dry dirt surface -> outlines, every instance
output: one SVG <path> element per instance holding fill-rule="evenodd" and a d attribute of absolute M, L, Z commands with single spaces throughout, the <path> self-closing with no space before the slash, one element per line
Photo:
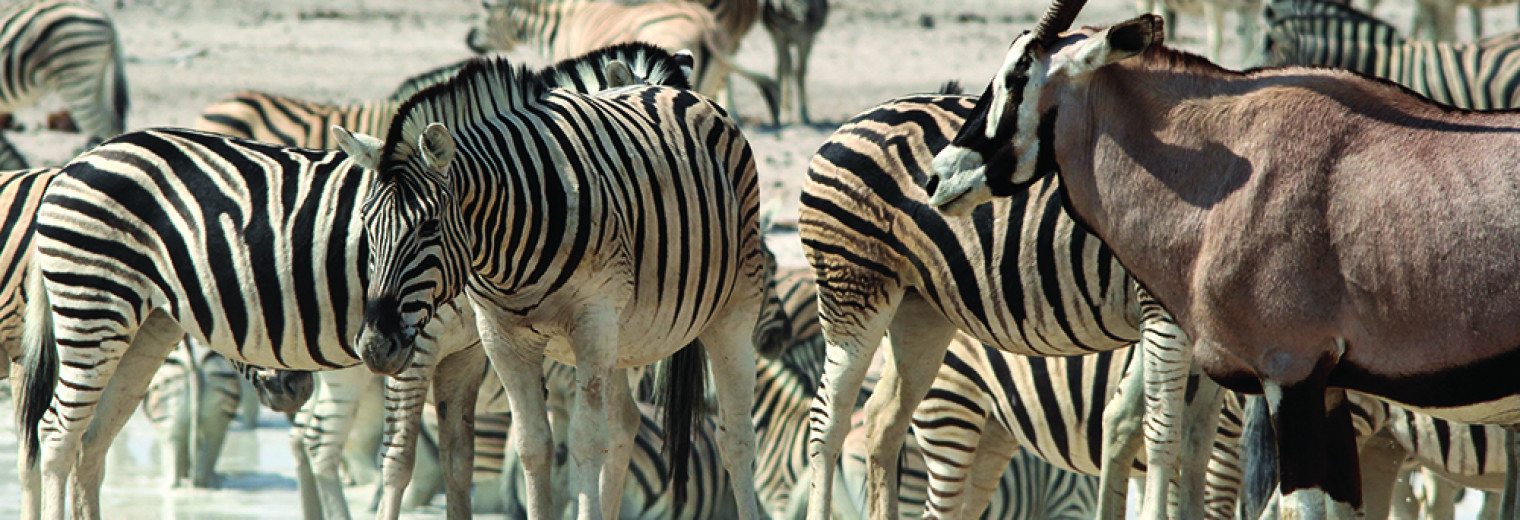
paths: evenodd
<path fill-rule="evenodd" d="M 131 103 L 127 128 L 192 125 L 202 108 L 236 91 L 252 89 L 332 103 L 362 102 L 386 95 L 407 76 L 469 56 L 464 33 L 481 17 L 479 1 L 338 0 L 118 0 L 103 3 L 117 25 L 126 54 Z M 836 0 L 814 50 L 809 81 L 814 125 L 767 128 L 755 119 L 764 107 L 752 85 L 737 84 L 737 104 L 758 159 L 764 195 L 784 200 L 782 221 L 795 216 L 797 197 L 810 156 L 839 123 L 882 101 L 907 94 L 933 91 L 946 80 L 960 80 L 972 94 L 980 92 L 1001 60 L 1012 37 L 1029 27 L 1049 5 L 1044 1 Z M 266 421 L 266 427 L 227 449 L 240 477 L 230 481 L 238 491 L 162 493 L 152 470 L 114 469 L 106 494 L 111 518 L 299 518 L 282 432 Z M 59 108 L 56 99 L 45 99 L 39 107 L 16 114 L 20 129 L 7 134 L 33 165 L 61 165 L 83 144 L 83 136 L 42 130 L 46 112 Z M 1092 0 L 1077 23 L 1105 26 L 1136 14 L 1128 0 Z M 758 26 L 745 40 L 737 61 L 763 71 L 773 70 L 773 46 Z M 118 446 L 129 468 L 146 463 L 147 427 L 138 421 L 123 435 L 134 439 L 130 446 Z M 1183 16 L 1174 46 L 1201 52 L 1204 30 L 1202 19 Z M 18 491 L 14 479 L 0 478 L 0 518 L 14 518 Z M 772 236 L 784 264 L 802 263 L 795 235 Z M 14 467 L 14 430 L 0 425 L 0 467 Z M 1489 10 L 1489 30 L 1513 29 L 1513 7 Z M 1385 5 L 1378 13 L 1407 25 L 1408 5 Z M 530 48 L 509 54 L 527 65 L 546 62 Z M 1232 44 L 1221 63 L 1236 67 L 1246 62 Z"/>

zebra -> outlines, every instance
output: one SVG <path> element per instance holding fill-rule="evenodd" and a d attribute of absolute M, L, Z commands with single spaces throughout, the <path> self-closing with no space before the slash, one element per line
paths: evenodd
<path fill-rule="evenodd" d="M 67 107 L 78 128 L 89 136 L 88 146 L 122 133 L 129 102 L 119 35 L 110 19 L 100 8 L 83 1 L 59 0 L 13 4 L 0 9 L 0 67 L 7 72 L 5 81 L 0 82 L 0 112 L 13 112 L 30 106 L 47 93 L 57 92 Z M 10 144 L 0 137 L 0 169 L 10 170 L 26 168 L 25 160 Z"/>
<path fill-rule="evenodd" d="M 1267 36 L 1264 50 L 1266 65 L 1319 65 L 1343 68 L 1395 82 L 1435 101 L 1464 109 L 1494 109 L 1520 106 L 1520 89 L 1510 80 L 1520 63 L 1512 58 L 1513 50 L 1520 47 L 1520 30 L 1469 43 L 1407 41 L 1390 25 L 1346 6 L 1315 0 L 1274 0 L 1266 6 Z"/>
<path fill-rule="evenodd" d="M 340 147 L 378 175 L 364 209 L 374 282 L 368 291 L 365 326 L 358 340 L 372 370 L 391 373 L 410 357 L 413 330 L 429 321 L 434 308 L 468 288 L 487 353 L 511 396 L 518 448 L 531 487 L 530 517 L 541 519 L 551 506 L 547 483 L 550 451 L 538 363 L 545 355 L 577 365 L 576 406 L 570 424 L 570 456 L 577 468 L 578 515 L 617 516 L 617 496 L 598 494 L 598 476 L 611 490 L 621 489 L 637 419 L 622 367 L 646 365 L 673 353 L 666 430 L 677 489 L 684 480 L 684 463 L 685 415 L 705 394 L 686 387 L 685 376 L 701 381 L 700 355 L 707 351 L 717 385 L 720 425 L 719 445 L 743 519 L 756 516 L 752 471 L 754 429 L 748 416 L 754 389 L 753 332 L 774 263 L 761 242 L 755 160 L 742 134 L 722 109 L 694 92 L 660 86 L 631 86 L 590 95 L 550 87 L 541 77 L 498 58 L 471 62 L 450 82 L 429 88 L 404 104 L 383 141 L 338 130 Z M 678 248 L 667 254 L 666 240 Z"/>
<path fill-rule="evenodd" d="M 811 121 L 807 107 L 806 75 L 808 62 L 814 40 L 826 22 L 828 7 L 828 0 L 765 0 L 762 9 L 762 21 L 775 46 L 777 63 L 776 79 L 780 86 L 780 100 L 781 110 L 788 112 L 793 122 L 807 124 Z M 794 57 L 792 48 L 796 48 Z"/>
<path fill-rule="evenodd" d="M 1107 407 L 1116 406 L 1116 400 L 1140 399 L 1138 391 L 1120 392 L 1121 382 L 1139 367 L 1130 348 L 1062 358 L 1045 358 L 1012 354 L 977 342 L 963 333 L 952 340 L 931 389 L 913 414 L 913 433 L 929 466 L 924 518 L 976 518 L 986 508 L 1008 458 L 1020 452 L 1020 448 L 1062 470 L 1097 476 L 1102 466 L 1105 433 L 1102 428 Z M 1228 519 L 1235 515 L 1236 484 L 1241 480 L 1237 443 L 1241 433 L 1243 397 L 1230 392 L 1219 415 L 1216 438 L 1210 442 L 1214 454 L 1207 461 L 1205 494 L 1205 518 Z M 1143 473 L 1145 465 L 1137 460 L 1133 469 Z"/>
<path fill-rule="evenodd" d="M 162 464 L 170 487 L 177 487 L 187 480 L 191 486 L 201 488 L 218 487 L 219 479 L 214 471 L 233 418 L 237 413 L 243 390 L 241 375 L 225 357 L 213 351 L 197 340 L 186 338 L 169 356 L 162 367 L 154 374 L 142 402 L 143 412 L 154 425 L 158 436 Z"/>
<path fill-rule="evenodd" d="M 31 225 L 46 189 L 59 170 L 52 168 L 35 169 L 0 172 L 0 208 L 6 208 L 0 215 L 0 354 L 4 354 L 6 362 L 0 364 L 0 379 L 8 378 L 22 354 L 21 339 L 24 323 L 22 319 L 27 300 L 26 284 L 28 269 L 34 249 L 35 227 Z M 21 396 L 20 377 L 12 378 L 13 396 Z"/>
<path fill-rule="evenodd" d="M 882 443 L 870 457 L 873 514 L 892 513 L 890 476 L 896 464 L 895 452 L 913 409 L 928 389 L 936 365 L 901 361 L 941 355 L 958 328 L 983 342 L 1021 354 L 1070 355 L 1117 349 L 1135 343 L 1149 327 L 1143 327 L 1136 286 L 1108 249 L 1064 212 L 1060 187 L 1047 179 L 1026 197 L 982 206 L 971 219 L 944 219 L 925 204 L 925 172 L 935 151 L 945 146 L 977 99 L 965 96 L 939 95 L 903 98 L 869 109 L 839 128 L 812 159 L 802 193 L 799 229 L 808 262 L 817 274 L 822 325 L 829 344 L 828 363 L 813 406 L 811 459 L 814 469 L 808 518 L 818 520 L 831 505 L 829 480 L 843 440 L 843 423 L 865 373 L 867 361 L 888 328 L 902 386 L 877 393 L 867 402 L 869 437 Z M 1188 378 L 1191 348 L 1168 347 L 1182 338 L 1159 338 L 1143 351 L 1148 471 L 1144 518 L 1164 516 L 1169 479 L 1178 471 L 1184 384 Z M 1123 479 L 1119 465 L 1107 460 L 1101 511 L 1105 517 L 1122 512 Z M 1209 380 L 1210 397 L 1195 399 L 1188 414 L 1217 418 L 1218 388 Z M 1202 496 L 1185 485 L 1187 517 L 1201 517 Z M 1140 416 L 1139 410 L 1114 414 L 1115 428 Z M 1191 421 L 1185 424 L 1198 436 L 1208 430 Z"/>
<path fill-rule="evenodd" d="M 625 41 L 644 41 L 672 50 L 689 50 L 695 57 L 691 84 L 701 93 L 712 96 L 724 91 L 727 107 L 732 107 L 732 89 L 725 84 L 730 71 L 757 85 L 768 107 L 773 123 L 779 116 L 779 86 L 774 79 L 744 67 L 732 61 L 742 36 L 727 32 L 708 8 L 692 2 L 654 2 L 636 5 L 628 5 L 596 0 L 509 0 L 503 3 L 486 4 L 487 15 L 483 26 L 473 27 L 466 36 L 466 43 L 475 53 L 483 54 L 493 51 L 510 51 L 523 41 L 531 41 L 550 59 L 560 59 L 597 47 Z"/>
<path fill-rule="evenodd" d="M 432 85 L 445 81 L 455 75 L 469 59 L 439 67 L 408 78 L 384 99 L 353 105 L 335 105 L 306 101 L 275 94 L 252 92 L 237 93 L 204 109 L 193 127 L 199 130 L 294 147 L 336 149 L 328 128 L 335 125 L 370 135 L 384 135 L 395 112 L 406 98 Z M 689 89 L 690 55 L 673 54 L 657 46 L 640 42 L 628 42 L 604 47 L 555 63 L 546 70 L 555 84 L 585 92 L 591 92 L 633 81 Z M 607 66 L 619 62 L 631 72 L 633 78 L 614 78 L 608 75 Z"/>

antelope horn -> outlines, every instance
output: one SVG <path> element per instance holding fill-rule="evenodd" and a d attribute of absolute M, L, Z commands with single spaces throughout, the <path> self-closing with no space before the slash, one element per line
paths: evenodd
<path fill-rule="evenodd" d="M 1085 4 L 1086 0 L 1054 0 L 1053 5 L 1037 23 L 1034 34 L 1036 40 L 1047 44 L 1054 41 L 1059 33 L 1070 28 L 1077 15 Z"/>

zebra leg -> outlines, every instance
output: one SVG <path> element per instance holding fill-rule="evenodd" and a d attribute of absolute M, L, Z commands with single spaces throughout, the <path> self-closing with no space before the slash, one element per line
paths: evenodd
<path fill-rule="evenodd" d="M 861 273 L 842 274 L 836 268 L 824 271 L 815 265 L 814 270 L 821 273 L 818 282 L 820 324 L 825 340 L 825 368 L 810 410 L 809 421 L 811 428 L 808 446 L 812 481 L 808 501 L 807 520 L 826 520 L 832 505 L 833 483 L 844 439 L 849 430 L 851 415 L 871 361 L 904 292 L 891 281 Z M 844 315 L 851 311 L 858 315 Z"/>
<path fill-rule="evenodd" d="M 292 433 L 302 439 L 303 449 L 313 471 L 314 494 L 318 499 L 322 516 L 330 520 L 351 518 L 339 474 L 343 446 L 353 426 L 356 403 L 374 377 L 363 367 L 354 367 L 340 370 L 317 372 L 318 386 L 316 393 L 302 409 Z"/>
<path fill-rule="evenodd" d="M 1222 60 L 1224 13 L 1225 7 L 1214 1 L 1205 1 L 1202 6 L 1203 14 L 1208 23 L 1206 37 L 1209 59 L 1218 62 Z"/>
<path fill-rule="evenodd" d="M 796 102 L 792 81 L 793 75 L 793 68 L 791 52 L 791 43 L 784 28 L 771 26 L 767 23 L 766 28 L 773 42 L 776 53 L 776 70 L 775 79 L 779 85 L 778 103 L 781 112 L 791 116 L 793 112 L 792 104 Z M 797 122 L 796 118 L 792 120 L 787 123 Z"/>
<path fill-rule="evenodd" d="M 25 159 L 15 147 L 0 132 L 0 170 L 8 171 L 26 169 L 28 165 Z"/>
<path fill-rule="evenodd" d="M 619 495 L 621 490 L 599 490 L 600 480 L 605 464 L 608 441 L 607 426 L 608 422 L 607 399 L 612 395 L 611 384 L 627 385 L 626 379 L 614 381 L 613 377 L 618 351 L 618 312 L 609 305 L 592 305 L 582 311 L 575 320 L 570 335 L 570 345 L 575 357 L 576 367 L 576 399 L 569 426 L 569 442 L 574 478 L 571 488 L 577 500 L 576 518 L 608 518 L 602 514 L 601 491 Z"/>
<path fill-rule="evenodd" d="M 639 412 L 628 385 L 619 383 L 628 381 L 627 369 L 617 368 L 613 370 L 612 382 L 606 386 L 610 392 L 607 396 L 606 409 L 609 429 L 607 453 L 600 479 L 602 510 L 606 518 L 618 518 L 617 514 L 621 508 L 629 462 L 640 425 Z"/>
<path fill-rule="evenodd" d="M 301 425 L 307 424 L 313 419 L 309 416 L 301 416 L 308 412 L 304 409 L 295 413 L 287 414 L 290 419 L 292 426 L 288 440 L 294 462 L 299 494 L 301 498 L 301 502 L 304 520 L 324 520 L 324 516 L 322 509 L 322 502 L 317 490 L 319 484 L 316 480 L 310 458 L 307 453 Z"/>
<path fill-rule="evenodd" d="M 475 406 L 486 367 L 485 354 L 479 349 L 468 349 L 446 357 L 439 363 L 433 386 L 439 431 L 439 448 L 446 493 L 447 515 L 451 519 L 471 517 L 470 490 L 474 460 L 474 426 Z"/>
<path fill-rule="evenodd" d="M 184 334 L 175 321 L 163 312 L 153 312 L 137 331 L 131 344 L 116 364 L 115 371 L 96 404 L 94 418 L 82 439 L 83 445 L 73 476 L 74 520 L 98 520 L 100 516 L 99 494 L 103 483 L 106 453 L 116 435 L 132 416 L 151 382 L 153 375 L 180 341 Z"/>
<path fill-rule="evenodd" d="M 946 402 L 930 399 L 920 405 L 914 415 L 914 434 L 917 442 L 924 452 L 928 477 L 926 502 L 924 508 L 924 518 L 974 518 L 965 514 L 970 503 L 974 502 L 975 484 L 981 483 L 973 476 L 983 458 L 982 446 L 991 446 L 988 435 L 997 435 L 989 430 L 1001 430 L 1000 426 L 988 423 L 986 414 L 994 409 L 995 404 L 986 399 L 987 393 L 977 392 L 970 396 L 956 396 L 961 400 Z M 881 383 L 898 378 L 895 366 L 890 364 L 883 369 L 882 381 L 878 385 L 878 391 L 884 387 Z M 1016 440 L 1009 439 L 1014 451 L 1019 448 Z M 991 482 L 996 487 L 1000 475 L 995 475 Z"/>
<path fill-rule="evenodd" d="M 994 495 L 1002 483 L 1004 474 L 1013 458 L 1021 448 L 1009 430 L 1000 424 L 993 424 L 983 430 L 982 437 L 975 450 L 975 457 L 970 469 L 970 484 L 966 487 L 967 491 L 964 504 L 959 515 L 952 518 L 969 519 L 981 518 L 987 510 Z M 1026 458 L 1030 462 L 1038 459 Z"/>
<path fill-rule="evenodd" d="M 1455 505 L 1462 488 L 1438 476 L 1427 468 L 1422 467 L 1417 470 L 1421 477 L 1421 484 L 1417 494 L 1420 504 L 1420 517 L 1432 520 L 1452 520 L 1455 516 Z"/>
<path fill-rule="evenodd" d="M 1363 481 L 1367 518 L 1390 518 L 1391 509 L 1401 510 L 1400 516 L 1413 519 L 1413 510 L 1406 507 L 1407 499 L 1410 495 L 1407 482 L 1401 482 L 1402 468 L 1408 457 L 1408 452 L 1391 436 L 1386 429 L 1364 440 L 1361 445 L 1359 460 Z M 1395 489 L 1400 491 L 1395 505 Z"/>
<path fill-rule="evenodd" d="M 1149 294 L 1140 290 L 1142 317 L 1140 354 L 1145 365 L 1145 433 L 1147 458 L 1146 485 L 1140 518 L 1144 520 L 1163 520 L 1167 518 L 1168 497 L 1172 480 L 1179 475 L 1182 423 L 1185 413 L 1185 393 L 1192 362 L 1193 351 L 1185 335 L 1172 318 Z"/>
<path fill-rule="evenodd" d="M 1505 482 L 1500 509 L 1500 518 L 1520 518 L 1520 425 L 1507 425 L 1505 429 L 1504 439 L 1506 445 L 1508 469 Z"/>
<path fill-rule="evenodd" d="M 1325 441 L 1327 447 L 1326 474 L 1326 504 L 1330 520 L 1364 518 L 1360 468 L 1356 432 L 1351 413 L 1352 406 L 1344 389 L 1330 389 L 1326 397 L 1328 436 Z"/>
<path fill-rule="evenodd" d="M 816 33 L 808 33 L 796 40 L 797 54 L 795 67 L 791 79 L 795 84 L 795 116 L 797 122 L 806 125 L 811 123 L 808 111 L 808 101 L 806 82 L 810 53 Z"/>
<path fill-rule="evenodd" d="M 1103 416 L 1103 440 L 1100 476 L 1100 498 L 1095 518 L 1099 520 L 1119 520 L 1125 518 L 1125 513 L 1130 473 L 1143 441 L 1142 429 L 1145 416 L 1145 365 L 1139 352 L 1129 355 L 1128 366 L 1111 401 L 1105 405 Z"/>
<path fill-rule="evenodd" d="M 382 457 L 381 484 L 383 491 L 376 518 L 386 520 L 396 520 L 400 515 L 405 491 L 411 480 L 417 453 L 418 436 L 421 429 L 421 417 L 437 362 L 435 345 L 424 344 L 425 338 L 419 337 L 416 344 L 417 352 L 410 367 L 397 376 L 385 378 L 386 412 L 384 441 L 382 445 Z M 459 507 L 449 507 L 463 510 L 465 517 L 469 517 L 468 500 Z M 455 518 L 456 513 L 451 511 L 450 518 Z M 478 393 L 478 381 L 475 389 Z"/>
<path fill-rule="evenodd" d="M 715 433 L 720 457 L 729 477 L 740 520 L 753 520 L 759 518 L 759 504 L 755 489 L 754 469 L 756 434 L 751 414 L 754 406 L 757 375 L 753 334 L 756 319 L 759 315 L 761 303 L 758 298 L 752 304 L 731 306 L 725 316 L 714 321 L 701 335 L 701 341 L 708 355 L 709 365 L 716 382 L 713 386 L 718 400 L 718 427 Z"/>
<path fill-rule="evenodd" d="M 22 519 L 35 520 L 40 516 L 42 490 L 41 474 L 36 468 L 28 463 L 28 457 L 25 452 L 25 448 L 21 447 L 17 459 L 18 481 L 20 485 L 21 493 L 20 515 Z M 12 403 L 20 413 L 24 392 L 24 383 L 27 378 L 20 363 L 12 361 L 10 365 L 10 378 Z M 17 428 L 23 427 L 18 422 Z"/>
<path fill-rule="evenodd" d="M 1500 509 L 1503 493 L 1494 491 L 1482 490 L 1483 496 L 1483 504 L 1476 516 L 1476 520 L 1498 520 L 1502 518 Z"/>
<path fill-rule="evenodd" d="M 1192 363 L 1189 381 L 1194 383 L 1195 390 L 1191 401 L 1186 403 L 1182 435 L 1182 456 L 1180 460 L 1178 490 L 1180 511 L 1172 517 L 1183 518 L 1205 518 L 1205 493 L 1207 486 L 1208 469 L 1213 449 L 1218 433 L 1218 424 L 1223 401 L 1223 389 L 1211 379 L 1204 375 L 1198 365 Z"/>
<path fill-rule="evenodd" d="M 957 329 L 934 307 L 921 297 L 909 297 L 902 301 L 889 328 L 889 342 L 898 378 L 884 377 L 866 404 L 865 426 L 870 452 L 867 462 L 868 507 L 876 517 L 895 518 L 899 515 L 897 486 L 899 454 L 914 412 L 931 387 L 950 343 Z"/>
<path fill-rule="evenodd" d="M 554 518 L 550 471 L 553 454 L 553 439 L 547 416 L 544 391 L 544 349 L 548 339 L 540 336 L 508 335 L 506 327 L 488 312 L 477 312 L 476 317 L 477 327 L 488 357 L 507 393 L 513 419 L 511 440 L 524 476 L 527 500 L 527 518 L 536 519 Z"/>

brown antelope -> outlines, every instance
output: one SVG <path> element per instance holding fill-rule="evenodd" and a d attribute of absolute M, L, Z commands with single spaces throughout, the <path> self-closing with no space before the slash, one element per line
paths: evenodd
<path fill-rule="evenodd" d="M 1015 39 L 1002 67 L 955 140 L 933 161 L 930 202 L 948 214 L 964 214 L 983 202 L 1016 192 L 1042 172 L 1058 171 L 1072 211 L 1112 248 L 1121 263 L 1171 311 L 1195 344 L 1195 357 L 1209 375 L 1234 391 L 1265 392 L 1278 435 L 1284 510 L 1294 519 L 1347 514 L 1362 501 L 1345 390 L 1355 390 L 1445 419 L 1471 423 L 1515 423 L 1520 412 L 1520 264 L 1520 112 L 1470 112 L 1439 105 L 1390 83 L 1343 71 L 1292 67 L 1235 72 L 1162 45 L 1161 19 L 1147 14 L 1108 28 L 1086 28 L 1061 36 L 1084 2 L 1057 2 L 1035 30 Z"/>

